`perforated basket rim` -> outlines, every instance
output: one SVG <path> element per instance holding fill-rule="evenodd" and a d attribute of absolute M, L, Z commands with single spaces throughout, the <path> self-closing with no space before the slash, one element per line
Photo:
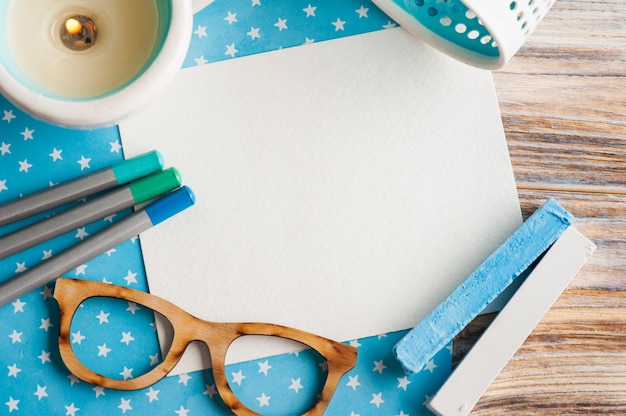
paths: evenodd
<path fill-rule="evenodd" d="M 428 44 L 448 55 L 464 63 L 481 68 L 492 70 L 502 68 L 521 47 L 553 4 L 555 0 L 457 0 L 474 13 L 484 26 L 495 43 L 498 52 L 498 56 L 489 56 L 460 46 L 452 41 L 433 32 L 416 17 L 392 0 L 372 0 L 376 5 L 404 28 Z M 536 16 L 531 20 L 522 20 L 520 16 L 531 15 Z"/>

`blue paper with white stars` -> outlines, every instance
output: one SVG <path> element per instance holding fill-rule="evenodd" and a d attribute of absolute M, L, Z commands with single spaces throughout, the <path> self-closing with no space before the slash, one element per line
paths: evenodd
<path fill-rule="evenodd" d="M 217 415 L 232 414 L 219 399 L 210 369 L 166 378 L 151 387 L 136 391 L 117 391 L 88 384 L 76 378 L 63 365 L 57 347 L 59 310 L 52 296 L 54 284 L 50 283 L 0 308 L 0 415 L 94 415 L 98 414 Z M 395 23 L 367 0 L 320 1 L 280 0 L 217 0 L 195 16 L 192 39 L 184 66 L 189 67 L 247 55 L 394 27 Z M 0 204 L 97 170 L 123 160 L 123 147 L 117 127 L 88 131 L 65 129 L 33 119 L 0 96 Z M 348 416 L 430 414 L 423 404 L 439 387 L 451 371 L 451 346 L 437 354 L 421 373 L 407 377 L 391 354 L 391 348 L 406 332 L 401 331 L 349 342 L 359 350 L 357 365 L 342 378 L 326 414 Z M 98 299 L 84 303 L 71 328 L 71 343 L 78 357 L 88 365 L 114 378 L 125 379 L 141 375 L 162 359 L 155 331 L 153 314 L 142 306 L 120 300 Z M 229 366 L 226 370 L 230 386 L 242 401 L 254 411 L 266 415 L 299 413 L 313 399 L 327 368 L 309 350 L 296 354 L 286 354 Z M 67 273 L 66 277 L 102 281 L 146 291 L 148 287 L 141 256 L 140 239 L 134 238 Z M 128 215 L 126 211 L 90 224 L 28 250 L 0 261 L 0 281 L 5 281 Z M 53 211 L 0 228 L 0 236 L 53 213 Z"/>

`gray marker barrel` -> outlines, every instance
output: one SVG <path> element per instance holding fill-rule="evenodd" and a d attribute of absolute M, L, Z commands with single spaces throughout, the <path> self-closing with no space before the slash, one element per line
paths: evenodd
<path fill-rule="evenodd" d="M 42 262 L 20 274 L 0 284 L 0 307 L 38 288 L 84 263 L 96 256 L 120 244 L 189 207 L 195 203 L 195 196 L 189 188 L 184 186 L 157 200 L 141 210 L 134 213 L 79 243 Z"/>
<path fill-rule="evenodd" d="M 173 190 L 181 185 L 181 176 L 175 168 L 170 168 L 134 182 L 129 185 L 112 191 L 102 196 L 19 230 L 0 238 L 0 260 L 61 235 L 72 230 L 139 204 Z"/>
<path fill-rule="evenodd" d="M 163 159 L 159 152 L 153 151 L 127 160 L 93 173 L 64 183 L 7 203 L 0 206 L 0 226 L 14 222 L 82 198 L 146 176 L 163 168 Z"/>
<path fill-rule="evenodd" d="M 63 274 L 77 267 L 95 256 L 120 244 L 146 230 L 152 226 L 150 219 L 144 211 L 140 211 L 126 218 L 81 242 L 42 262 L 0 285 L 0 307 L 15 299 L 40 287 Z"/>

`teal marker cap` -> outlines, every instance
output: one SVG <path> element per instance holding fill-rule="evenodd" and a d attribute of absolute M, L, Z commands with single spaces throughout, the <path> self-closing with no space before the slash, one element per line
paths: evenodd
<path fill-rule="evenodd" d="M 114 165 L 111 167 L 119 185 L 125 184 L 146 176 L 163 169 L 164 163 L 164 159 L 160 152 L 154 150 L 129 159 Z"/>
<path fill-rule="evenodd" d="M 145 207 L 144 209 L 153 225 L 156 225 L 160 223 L 195 204 L 195 195 L 191 189 L 186 186 L 182 186 L 182 187 L 158 199 Z"/>
<path fill-rule="evenodd" d="M 182 184 L 182 178 L 179 172 L 176 168 L 169 168 L 132 182 L 128 186 L 132 194 L 136 204 L 139 204 L 167 193 L 181 186 Z"/>

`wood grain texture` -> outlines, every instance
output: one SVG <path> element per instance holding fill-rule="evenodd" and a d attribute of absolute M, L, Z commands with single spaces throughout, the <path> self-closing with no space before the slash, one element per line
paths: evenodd
<path fill-rule="evenodd" d="M 58 278 L 55 285 L 54 297 L 59 304 L 61 314 L 59 336 L 59 351 L 63 361 L 72 374 L 89 383 L 112 389 L 123 390 L 136 390 L 145 388 L 159 381 L 169 373 L 180 359 L 189 343 L 193 341 L 203 342 L 209 349 L 215 385 L 224 404 L 237 416 L 257 416 L 260 415 L 241 403 L 228 383 L 225 367 L 227 351 L 232 342 L 240 337 L 248 335 L 258 335 L 279 337 L 296 341 L 315 350 L 327 363 L 326 381 L 317 397 L 317 402 L 301 416 L 321 416 L 327 407 L 342 376 L 356 365 L 357 348 L 296 329 L 267 323 L 219 323 L 202 320 L 189 314 L 175 305 L 159 297 L 134 289 L 93 281 Z M 129 379 L 116 379 L 94 372 L 80 362 L 74 353 L 70 340 L 71 330 L 71 322 L 75 313 L 84 301 L 93 297 L 108 297 L 121 299 L 138 304 L 159 314 L 171 324 L 174 334 L 169 349 L 163 360 L 146 373 Z"/>
<path fill-rule="evenodd" d="M 626 3 L 621 0 L 557 0 L 554 6 L 515 57 L 501 70 L 493 72 L 523 213 L 526 217 L 552 195 L 576 217 L 575 227 L 598 245 L 598 249 L 581 272 L 483 396 L 473 411 L 473 415 L 531 415 L 626 414 L 626 13 Z M 457 339 L 456 355 L 460 356 L 480 327 L 486 324 L 477 322 Z"/>

